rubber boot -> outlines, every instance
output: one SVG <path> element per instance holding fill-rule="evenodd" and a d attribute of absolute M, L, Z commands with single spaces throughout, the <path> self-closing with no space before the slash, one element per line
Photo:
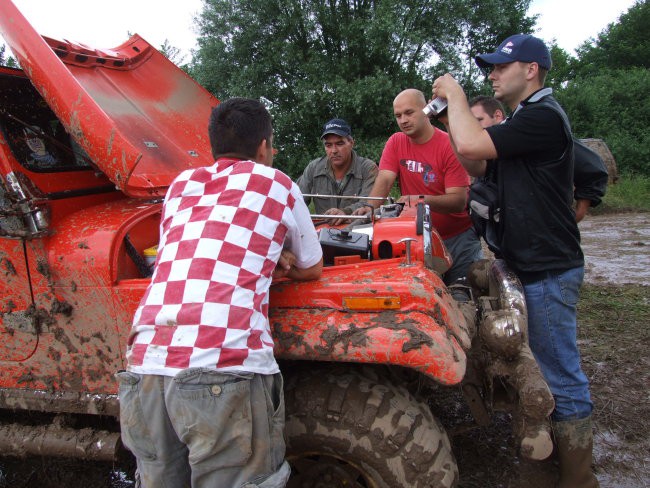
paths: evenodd
<path fill-rule="evenodd" d="M 591 466 L 592 461 L 593 439 L 591 416 L 583 419 L 558 422 L 553 422 L 553 429 L 558 452 L 558 456 L 560 468 L 560 476 L 557 488 L 599 488 L 599 483 L 592 471 Z"/>

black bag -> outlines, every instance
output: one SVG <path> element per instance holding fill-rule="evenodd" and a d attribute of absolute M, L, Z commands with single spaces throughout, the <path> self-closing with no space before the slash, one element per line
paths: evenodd
<path fill-rule="evenodd" d="M 489 248 L 493 253 L 498 254 L 499 250 L 498 239 L 498 226 L 500 218 L 500 207 L 498 189 L 497 183 L 488 178 L 479 178 L 470 186 L 469 197 L 469 213 L 477 234 L 485 240 Z"/>

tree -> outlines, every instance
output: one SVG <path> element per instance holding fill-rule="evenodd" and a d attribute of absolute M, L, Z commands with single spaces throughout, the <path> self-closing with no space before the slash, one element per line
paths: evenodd
<path fill-rule="evenodd" d="M 461 34 L 460 38 L 452 48 L 449 58 L 441 60 L 443 69 L 447 63 L 447 71 L 452 71 L 459 77 L 459 81 L 464 87 L 469 97 L 486 92 L 486 83 L 485 78 L 474 61 L 475 56 L 481 53 L 492 52 L 505 38 L 518 33 L 531 33 L 538 16 L 529 17 L 525 15 L 531 1 L 516 0 L 509 2 L 498 0 L 466 1 L 465 9 L 462 18 L 459 18 Z M 491 84 L 487 92 L 492 93 Z"/>
<path fill-rule="evenodd" d="M 534 22 L 521 13 L 527 10 L 529 0 L 516 0 L 513 7 L 505 2 L 493 0 L 204 0 L 204 9 L 198 19 L 199 34 L 198 47 L 191 70 L 192 75 L 218 98 L 245 96 L 265 100 L 274 118 L 275 138 L 280 149 L 277 165 L 294 177 L 300 174 L 308 160 L 323 152 L 318 139 L 323 123 L 333 117 L 343 117 L 351 123 L 360 153 L 378 160 L 383 144 L 395 127 L 391 109 L 392 100 L 400 90 L 410 87 L 420 88 L 428 97 L 433 76 L 450 71 L 466 80 L 472 81 L 475 72 L 468 70 L 467 58 L 482 49 L 494 49 L 498 39 L 515 32 L 528 30 Z"/>
<path fill-rule="evenodd" d="M 160 53 L 166 57 L 172 62 L 178 66 L 184 69 L 186 67 L 186 63 L 184 63 L 186 57 L 179 48 L 172 45 L 167 38 L 161 45 L 159 49 Z"/>
<path fill-rule="evenodd" d="M 609 146 L 617 161 L 617 166 L 622 173 L 650 175 L 650 101 L 647 95 L 650 91 L 650 34 L 645 27 L 650 21 L 650 4 L 645 1 L 639 1 L 615 22 L 611 24 L 593 40 L 584 43 L 577 51 L 577 59 L 569 61 L 568 71 L 563 75 L 568 81 L 558 89 L 557 96 L 569 115 L 574 132 L 577 136 L 602 138 Z"/>
<path fill-rule="evenodd" d="M 587 76 L 598 74 L 601 68 L 616 69 L 623 69 L 635 67 L 650 68 L 650 38 L 647 27 L 650 22 L 650 4 L 645 0 L 639 0 L 614 23 L 612 23 L 593 40 L 585 42 L 577 51 L 578 62 L 577 67 L 578 75 Z"/>
<path fill-rule="evenodd" d="M 569 81 L 575 77 L 575 66 L 576 60 L 566 51 L 557 45 L 555 38 L 549 46 L 552 62 L 552 68 L 548 73 L 546 79 L 546 86 L 552 87 L 555 92 L 559 91 L 563 89 Z"/>
<path fill-rule="evenodd" d="M 6 54 L 6 45 L 2 44 L 1 46 L 0 44 L 0 65 L 2 66 L 6 66 L 14 68 L 18 68 L 19 67 L 17 62 L 14 57 L 10 55 L 8 57 Z"/>
<path fill-rule="evenodd" d="M 573 132 L 579 137 L 590 137 L 601 138 L 607 143 L 616 159 L 618 168 L 621 173 L 650 175 L 650 102 L 647 96 L 650 91 L 650 70 L 643 68 L 634 68 L 626 70 L 602 70 L 601 74 L 587 78 L 581 78 L 569 83 L 567 87 L 558 94 L 558 98 L 571 118 Z"/>

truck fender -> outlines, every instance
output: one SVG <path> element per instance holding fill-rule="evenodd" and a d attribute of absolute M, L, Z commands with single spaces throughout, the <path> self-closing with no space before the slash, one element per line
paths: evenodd
<path fill-rule="evenodd" d="M 275 343 L 274 351 L 277 358 L 295 360 L 314 360 L 328 362 L 348 362 L 393 365 L 416 370 L 445 385 L 454 385 L 460 383 L 466 372 L 466 354 L 454 336 L 431 316 L 419 311 L 402 312 L 396 311 L 384 311 L 372 313 L 352 313 L 327 309 L 289 309 L 275 308 L 270 311 L 270 323 Z"/>

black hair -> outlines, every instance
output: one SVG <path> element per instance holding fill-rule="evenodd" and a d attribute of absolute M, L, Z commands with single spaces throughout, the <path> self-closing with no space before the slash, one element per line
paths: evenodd
<path fill-rule="evenodd" d="M 270 149 L 271 145 L 272 127 L 271 116 L 263 104 L 256 100 L 245 98 L 231 98 L 217 105 L 212 111 L 209 123 L 208 130 L 212 152 L 214 158 L 225 155 L 234 155 L 249 158 L 254 158 L 261 141 L 266 140 Z"/>

